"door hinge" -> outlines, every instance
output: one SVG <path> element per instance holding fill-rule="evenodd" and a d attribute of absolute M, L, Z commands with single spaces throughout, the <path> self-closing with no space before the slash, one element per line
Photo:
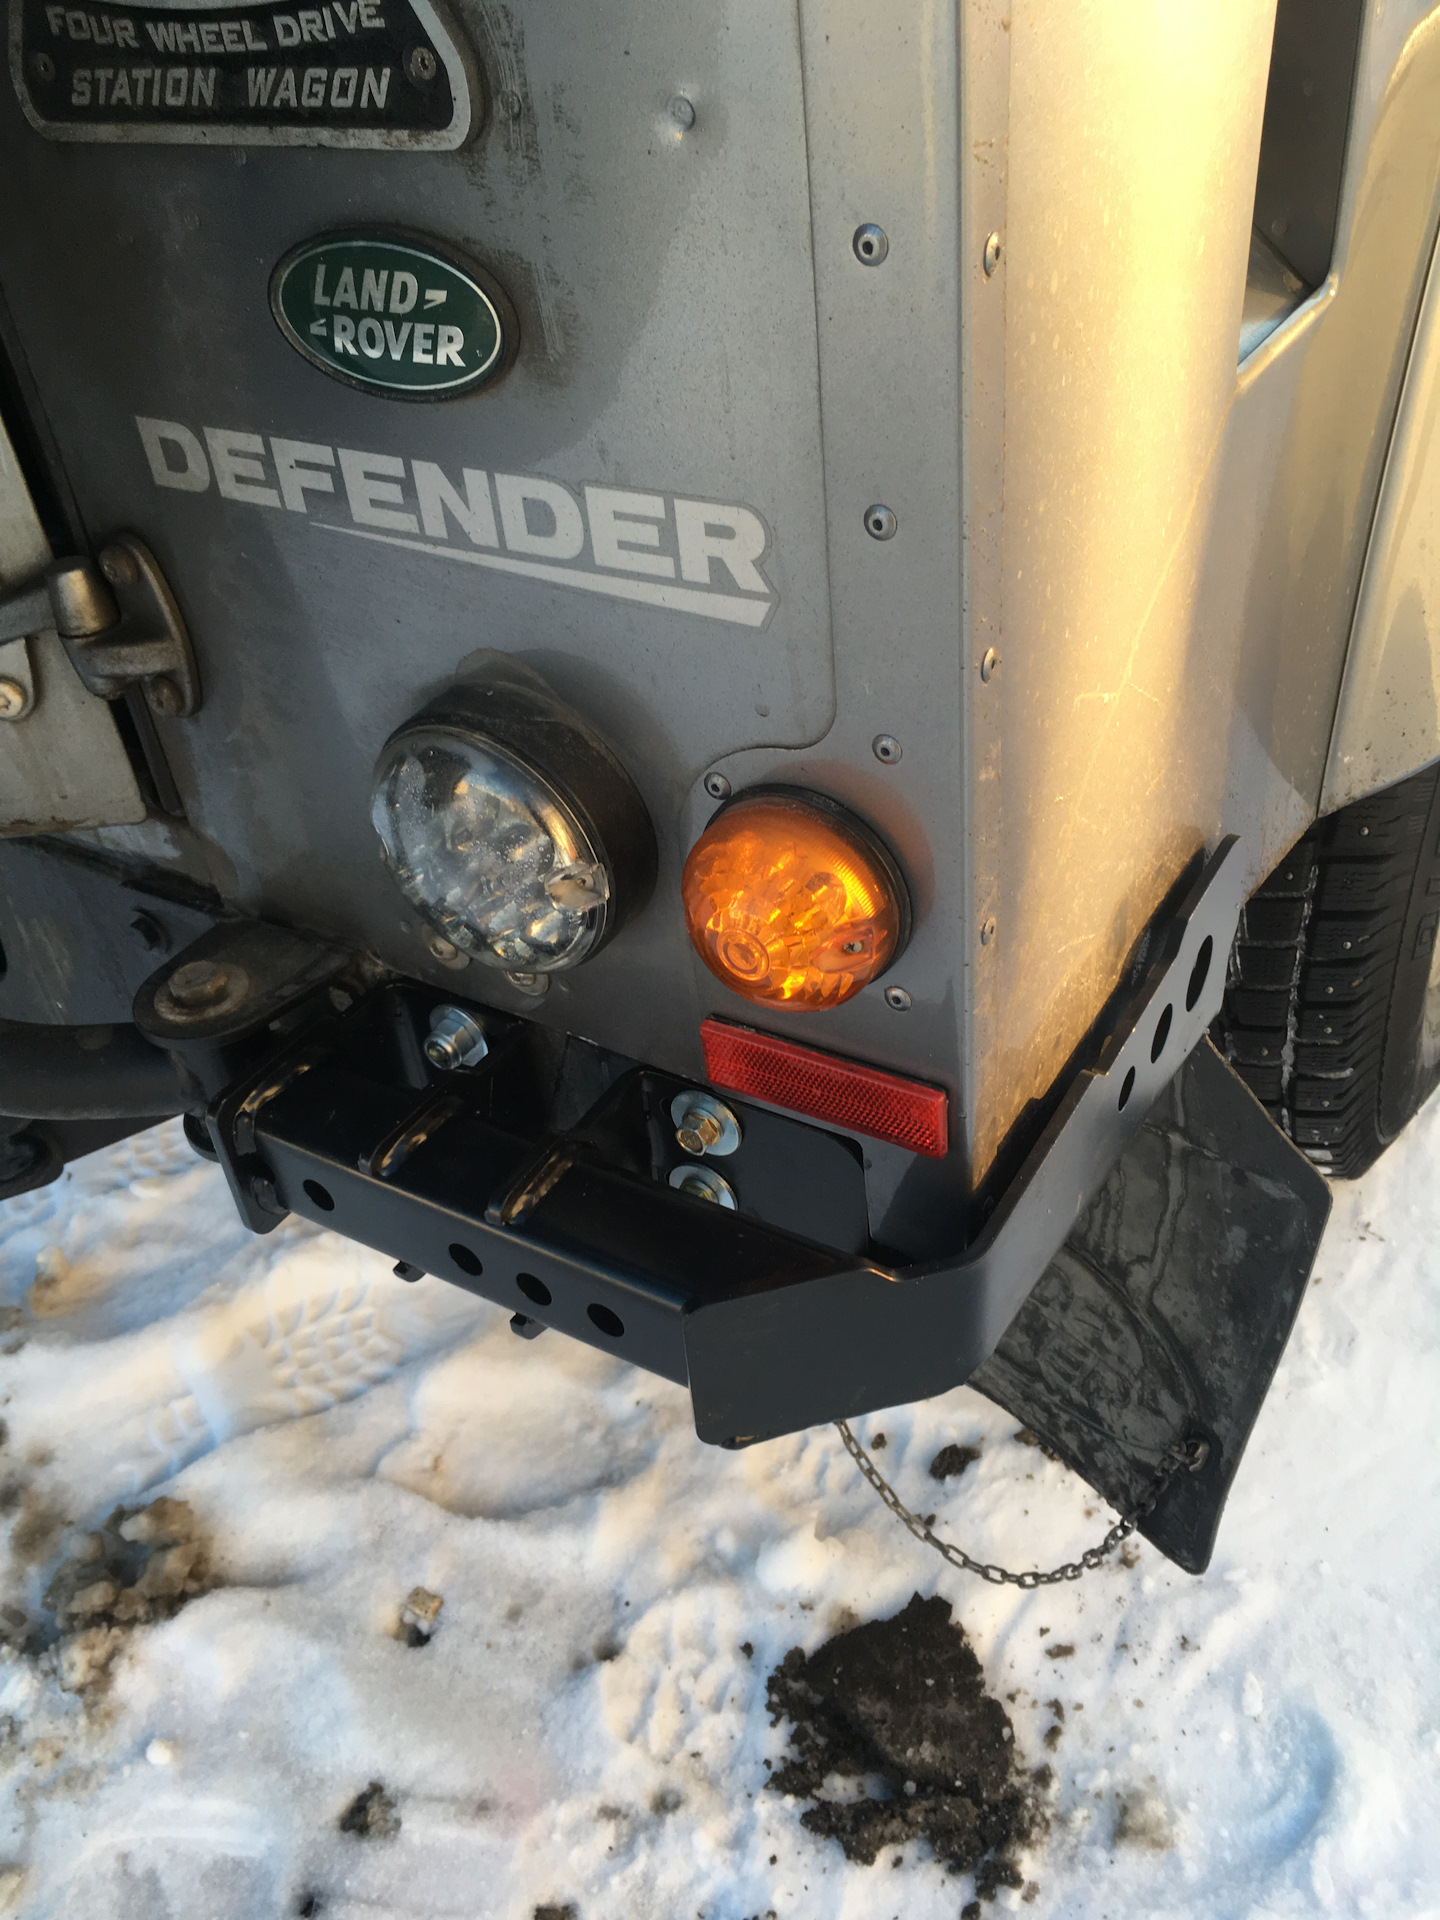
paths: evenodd
<path fill-rule="evenodd" d="M 111 702 L 134 688 L 143 689 L 149 707 L 160 718 L 193 716 L 201 704 L 200 682 L 186 626 L 160 567 L 146 545 L 132 534 L 119 534 L 95 558 L 71 556 L 52 561 L 37 580 L 0 598 L 0 645 L 54 628 L 87 691 Z"/>

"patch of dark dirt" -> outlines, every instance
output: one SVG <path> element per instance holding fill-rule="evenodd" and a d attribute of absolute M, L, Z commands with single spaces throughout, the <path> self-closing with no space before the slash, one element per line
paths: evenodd
<path fill-rule="evenodd" d="M 989 1900 L 1000 1887 L 1024 1884 L 1012 1855 L 1044 1828 L 1041 1790 L 1049 1771 L 1028 1775 L 1017 1762 L 1013 1729 L 1002 1704 L 987 1693 L 980 1664 L 944 1598 L 915 1596 L 898 1614 L 839 1633 L 808 1657 L 793 1648 L 769 1678 L 766 1695 L 773 1723 L 789 1720 L 791 1753 L 769 1776 L 772 1790 L 813 1802 L 800 1817 L 808 1831 L 838 1841 L 850 1861 L 872 1865 L 881 1851 L 928 1839 L 936 1858 L 953 1872 L 974 1872 L 978 1897 Z M 850 1788 L 842 1799 L 824 1791 L 833 1776 Z"/>
<path fill-rule="evenodd" d="M 381 1782 L 372 1780 L 348 1805 L 341 1814 L 337 1823 L 340 1831 L 369 1839 L 389 1839 L 399 1833 L 402 1824 L 395 1799 L 388 1793 Z"/>
<path fill-rule="evenodd" d="M 60 1563 L 44 1595 L 44 1607 L 53 1611 L 59 1683 L 70 1692 L 92 1696 L 104 1688 L 112 1662 L 133 1628 L 173 1616 L 192 1599 L 213 1587 L 208 1540 L 189 1503 L 163 1496 L 143 1508 L 116 1508 L 100 1528 L 83 1536 L 71 1554 Z"/>
<path fill-rule="evenodd" d="M 537 1906 L 533 1913 L 533 1920 L 578 1920 L 577 1909 L 572 1903 Z"/>
<path fill-rule="evenodd" d="M 962 1445 L 951 1443 L 942 1448 L 930 1462 L 929 1473 L 932 1478 L 939 1481 L 958 1476 L 981 1458 L 981 1448 L 974 1446 Z"/>

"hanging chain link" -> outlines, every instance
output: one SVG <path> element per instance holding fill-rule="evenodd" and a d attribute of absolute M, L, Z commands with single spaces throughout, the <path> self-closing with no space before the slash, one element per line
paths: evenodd
<path fill-rule="evenodd" d="M 1134 1532 L 1140 1521 L 1151 1511 L 1172 1479 L 1181 1471 L 1198 1472 L 1210 1453 L 1207 1441 L 1196 1438 L 1168 1449 L 1152 1484 L 1140 1501 L 1111 1528 L 1099 1545 L 1086 1549 L 1078 1559 L 1047 1571 L 1014 1572 L 994 1564 L 978 1561 L 951 1543 L 941 1540 L 924 1520 L 905 1505 L 846 1421 L 837 1421 L 836 1428 L 844 1446 L 881 1499 L 913 1536 L 936 1551 L 949 1563 L 992 1584 L 1011 1584 L 1026 1590 L 1080 1579 L 1086 1572 L 1098 1569 L 1117 1546 Z"/>

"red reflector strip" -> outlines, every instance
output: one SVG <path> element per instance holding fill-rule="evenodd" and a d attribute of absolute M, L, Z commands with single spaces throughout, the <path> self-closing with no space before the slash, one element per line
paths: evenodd
<path fill-rule="evenodd" d="M 944 1090 L 708 1017 L 700 1026 L 708 1079 L 713 1085 L 895 1144 L 928 1157 L 943 1157 L 948 1149 L 948 1098 Z"/>

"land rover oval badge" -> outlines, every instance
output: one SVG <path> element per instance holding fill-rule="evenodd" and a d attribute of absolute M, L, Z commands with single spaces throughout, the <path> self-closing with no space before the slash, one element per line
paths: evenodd
<path fill-rule="evenodd" d="M 418 400 L 454 397 L 492 383 L 512 360 L 518 335 L 513 313 L 501 289 L 485 274 L 426 241 L 376 232 L 354 231 L 323 236 L 293 249 L 276 267 L 269 287 L 272 310 L 284 336 L 316 367 L 356 387 L 395 398 Z"/>

